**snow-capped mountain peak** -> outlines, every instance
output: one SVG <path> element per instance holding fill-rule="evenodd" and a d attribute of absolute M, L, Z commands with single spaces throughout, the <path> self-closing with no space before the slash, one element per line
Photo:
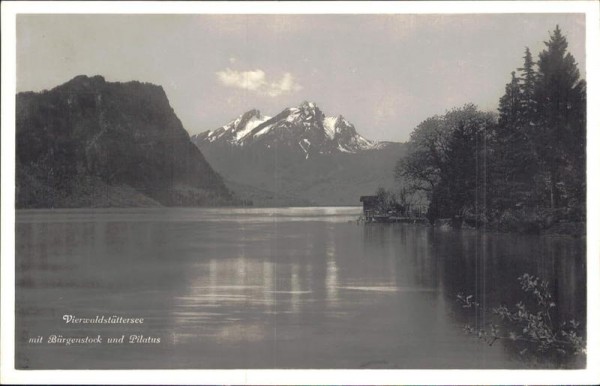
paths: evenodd
<path fill-rule="evenodd" d="M 318 118 L 318 117 L 323 115 L 323 114 L 320 109 L 319 109 L 315 103 L 307 101 L 303 101 L 298 108 L 301 114 L 306 118 Z"/>
<path fill-rule="evenodd" d="M 262 115 L 258 109 L 252 109 L 242 114 L 227 124 L 215 130 L 205 132 L 191 138 L 209 142 L 228 142 L 232 144 L 236 144 L 246 136 L 253 129 L 271 118 L 271 117 Z"/>
<path fill-rule="evenodd" d="M 381 148 L 383 144 L 368 140 L 358 134 L 353 124 L 348 121 L 341 115 L 329 117 L 324 114 L 314 102 L 304 101 L 297 107 L 287 108 L 273 117 L 263 116 L 256 108 L 241 115 L 226 125 L 215 130 L 205 132 L 192 137 L 193 141 L 200 146 L 212 143 L 225 144 L 238 147 L 259 147 L 271 149 L 285 147 L 305 155 L 305 159 L 314 154 L 353 153 Z"/>

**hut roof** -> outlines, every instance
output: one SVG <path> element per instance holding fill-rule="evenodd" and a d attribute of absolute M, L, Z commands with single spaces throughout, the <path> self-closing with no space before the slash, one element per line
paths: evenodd
<path fill-rule="evenodd" d="M 360 198 L 360 202 L 367 203 L 372 203 L 376 201 L 377 201 L 378 197 L 376 196 L 361 196 Z"/>

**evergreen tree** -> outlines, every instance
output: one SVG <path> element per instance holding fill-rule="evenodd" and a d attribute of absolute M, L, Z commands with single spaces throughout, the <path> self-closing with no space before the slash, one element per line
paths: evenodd
<path fill-rule="evenodd" d="M 566 199 L 573 199 L 579 204 L 583 203 L 585 192 L 585 84 L 580 78 L 580 74 L 573 56 L 567 52 L 568 43 L 557 26 L 548 42 L 545 42 L 546 49 L 540 53 L 538 63 L 538 75 L 534 92 L 536 105 L 537 124 L 535 138 L 537 153 L 542 161 L 549 185 L 549 203 L 552 208 L 567 205 Z"/>
<path fill-rule="evenodd" d="M 499 114 L 498 126 L 494 145 L 495 149 L 495 157 L 494 162 L 490 165 L 491 169 L 491 179 L 497 187 L 494 191 L 493 197 L 491 197 L 492 206 L 497 209 L 501 210 L 512 207 L 517 200 L 514 196 L 515 190 L 514 182 L 516 169 L 518 168 L 519 142 L 522 130 L 521 123 L 522 98 L 521 91 L 521 85 L 513 70 L 511 74 L 511 81 L 505 86 L 505 94 L 500 98 L 498 110 Z"/>
<path fill-rule="evenodd" d="M 496 138 L 494 143 L 495 149 L 495 155 L 490 164 L 491 181 L 495 186 L 491 200 L 492 207 L 500 211 L 519 205 L 536 206 L 540 201 L 540 191 L 544 190 L 538 186 L 536 177 L 539 173 L 538 161 L 533 140 L 537 121 L 534 94 L 537 76 L 530 51 L 526 47 L 523 67 L 518 69 L 522 74 L 518 79 L 513 71 L 511 78 L 511 82 L 506 85 L 505 94 L 499 101 L 499 119 Z"/>
<path fill-rule="evenodd" d="M 521 74 L 520 78 L 521 94 L 520 125 L 521 140 L 523 141 L 519 149 L 520 161 L 519 167 L 522 187 L 529 192 L 521 195 L 521 199 L 527 203 L 536 206 L 543 202 L 543 193 L 545 189 L 545 182 L 540 172 L 540 161 L 535 144 L 535 137 L 538 118 L 536 105 L 535 92 L 538 77 L 532 55 L 527 46 L 523 58 L 523 67 L 518 69 Z"/>
<path fill-rule="evenodd" d="M 511 82 L 506 85 L 505 90 L 505 94 L 501 97 L 499 107 L 499 124 L 507 129 L 512 131 L 517 130 L 517 126 L 520 121 L 520 116 L 522 102 L 521 101 L 521 87 L 514 71 L 511 74 Z"/>
<path fill-rule="evenodd" d="M 586 86 L 580 75 L 573 56 L 567 52 L 567 41 L 557 26 L 546 45 L 546 49 L 540 53 L 538 63 L 534 62 L 530 50 L 526 48 L 518 77 L 514 71 L 499 102 L 499 117 L 478 111 L 475 106 L 469 105 L 426 120 L 411 133 L 408 155 L 397 163 L 396 178 L 410 181 L 412 190 L 424 190 L 429 200 L 428 217 L 432 220 L 438 218 L 460 218 L 478 221 L 494 218 L 500 220 L 506 211 L 519 207 L 533 208 L 538 214 L 540 207 L 569 209 L 554 212 L 560 219 L 567 213 L 571 220 L 581 221 L 585 214 Z"/>
<path fill-rule="evenodd" d="M 524 62 L 523 67 L 518 69 L 521 73 L 520 81 L 521 89 L 521 117 L 522 123 L 527 130 L 525 134 L 530 135 L 531 133 L 530 126 L 534 125 L 536 111 L 535 104 L 535 90 L 537 78 L 537 74 L 535 68 L 534 69 L 535 64 L 528 46 L 525 51 Z"/>

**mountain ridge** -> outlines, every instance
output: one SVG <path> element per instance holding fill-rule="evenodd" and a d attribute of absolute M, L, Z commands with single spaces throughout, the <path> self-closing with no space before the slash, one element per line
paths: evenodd
<path fill-rule="evenodd" d="M 170 104 L 162 86 L 135 81 L 127 82 L 108 82 L 101 76 L 80 75 L 50 90 L 18 93 L 16 97 L 16 175 L 17 191 L 16 204 L 18 208 L 47 207 L 165 206 L 199 206 L 232 204 L 234 198 L 219 175 L 210 166 L 198 148 L 194 146 Z"/>
<path fill-rule="evenodd" d="M 345 119 L 341 114 L 336 116 L 325 116 L 314 102 L 304 101 L 297 107 L 289 107 L 272 117 L 262 115 L 258 109 L 252 109 L 242 114 L 227 124 L 214 130 L 208 130 L 192 136 L 192 141 L 200 146 L 206 143 L 217 143 L 240 147 L 245 146 L 261 146 L 269 148 L 285 143 L 294 150 L 303 152 L 306 159 L 315 154 L 350 153 L 379 149 L 386 146 L 390 142 L 378 142 L 369 140 L 358 134 L 354 125 Z"/>
<path fill-rule="evenodd" d="M 403 143 L 371 141 L 361 136 L 353 125 L 341 115 L 327 116 L 312 102 L 306 101 L 296 107 L 289 107 L 272 117 L 264 115 L 257 109 L 248 110 L 220 128 L 191 136 L 191 140 L 199 147 L 210 163 L 230 184 L 244 199 L 260 198 L 264 204 L 266 195 L 258 193 L 268 191 L 275 198 L 272 205 L 284 201 L 292 205 L 351 205 L 360 205 L 359 196 L 374 193 L 378 187 L 393 188 L 395 184 L 393 172 L 397 160 L 406 149 Z"/>

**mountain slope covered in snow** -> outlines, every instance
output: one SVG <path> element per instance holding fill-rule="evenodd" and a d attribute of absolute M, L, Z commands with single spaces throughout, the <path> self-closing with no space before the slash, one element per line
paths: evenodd
<path fill-rule="evenodd" d="M 250 110 L 222 127 L 196 135 L 191 138 L 214 168 L 229 181 L 245 186 L 272 192 L 274 197 L 296 197 L 300 201 L 289 203 L 300 205 L 310 204 L 319 205 L 358 205 L 360 195 L 372 194 L 379 186 L 390 188 L 394 185 L 393 170 L 396 162 L 404 150 L 404 144 L 389 142 L 375 142 L 362 137 L 351 123 L 342 116 L 326 116 L 313 102 L 304 102 L 297 107 L 287 108 L 273 117 L 263 115 L 257 110 Z M 236 192 L 245 198 L 243 192 Z"/>
<path fill-rule="evenodd" d="M 302 153 L 307 158 L 316 154 L 357 153 L 362 151 L 378 149 L 385 146 L 385 143 L 379 143 L 366 139 L 358 134 L 353 124 L 348 121 L 341 115 L 333 117 L 327 117 L 313 102 L 304 102 L 299 106 L 285 109 L 274 117 L 264 116 L 257 110 L 248 111 L 226 125 L 214 130 L 205 132 L 192 137 L 193 141 L 201 147 L 205 144 L 226 144 L 239 147 L 248 147 L 252 146 L 266 148 L 285 147 L 289 150 Z"/>

